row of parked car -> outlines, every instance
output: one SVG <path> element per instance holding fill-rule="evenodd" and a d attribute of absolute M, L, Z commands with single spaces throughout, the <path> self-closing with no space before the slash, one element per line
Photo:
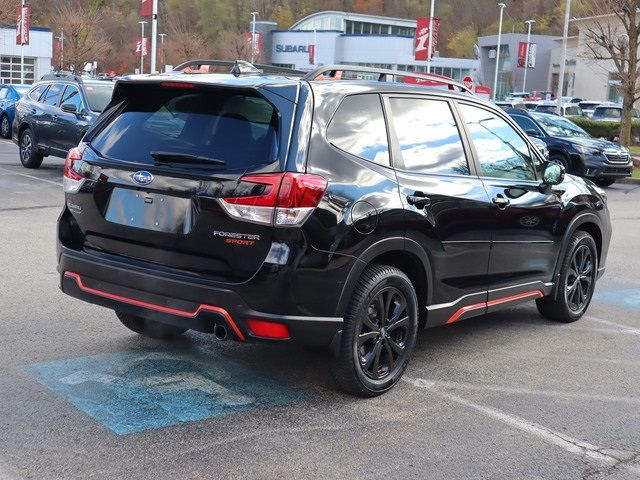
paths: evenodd
<path fill-rule="evenodd" d="M 69 73 L 56 73 L 42 77 L 41 81 L 31 86 L 15 85 L 1 85 L 0 90 L 0 119 L 1 133 L 4 138 L 12 138 L 19 146 L 20 160 L 25 168 L 38 168 L 48 154 L 64 158 L 70 149 L 76 146 L 110 101 L 115 83 L 109 79 L 100 80 L 83 78 Z M 616 179 L 631 176 L 632 166 L 628 150 L 614 143 L 591 137 L 588 133 L 567 119 L 555 115 L 555 105 L 550 102 L 536 100 L 535 108 L 525 108 L 527 104 L 518 93 L 517 102 L 497 102 L 530 137 L 547 158 L 563 165 L 568 172 L 589 178 L 601 186 L 607 186 L 614 183 Z M 580 109 L 581 99 L 569 98 L 564 106 L 566 115 L 573 115 L 572 109 Z M 597 106 L 594 111 L 594 118 L 600 109 L 614 110 L 612 106 Z M 548 92 L 534 92 L 537 98 Z"/>
<path fill-rule="evenodd" d="M 562 116 L 579 116 L 591 118 L 604 121 L 620 121 L 622 114 L 622 105 L 610 102 L 605 102 L 586 100 L 576 97 L 562 97 Z M 494 103 L 502 108 L 519 108 L 542 113 L 557 114 L 557 99 L 546 91 L 546 98 L 540 99 L 540 92 L 531 94 L 524 92 L 512 92 L 505 99 Z M 640 111 L 632 109 L 632 117 L 635 119 L 640 119 Z"/>

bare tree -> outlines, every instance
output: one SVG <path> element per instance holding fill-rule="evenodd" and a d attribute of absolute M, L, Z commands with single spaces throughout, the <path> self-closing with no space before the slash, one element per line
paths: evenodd
<path fill-rule="evenodd" d="M 65 64 L 62 68 L 68 68 L 77 71 L 81 71 L 86 63 L 96 61 L 100 63 L 110 57 L 111 43 L 99 26 L 102 20 L 100 11 L 96 9 L 91 9 L 78 4 L 74 5 L 64 3 L 57 6 L 51 21 L 57 32 L 64 27 L 65 38 L 64 47 L 64 58 Z"/>
<path fill-rule="evenodd" d="M 252 46 L 250 33 L 243 31 L 239 31 L 235 32 L 226 32 L 220 37 L 224 40 L 219 44 L 218 53 L 219 58 L 227 60 L 241 60 L 250 61 Z M 254 61 L 260 64 L 261 60 L 261 51 L 257 56 L 256 54 Z"/>
<path fill-rule="evenodd" d="M 620 133 L 620 144 L 629 145 L 631 141 L 632 109 L 635 102 L 640 99 L 640 88 L 638 84 L 640 73 L 638 54 L 640 43 L 640 16 L 638 12 L 640 5 L 640 0 L 600 0 L 599 5 L 593 9 L 596 17 L 590 27 L 586 29 L 587 49 L 587 55 L 595 60 L 604 61 L 612 61 L 615 66 L 620 81 L 623 98 L 623 108 Z"/>
<path fill-rule="evenodd" d="M 19 4 L 19 0 L 0 0 L 0 24 L 6 24 L 10 25 L 16 23 L 16 8 Z"/>

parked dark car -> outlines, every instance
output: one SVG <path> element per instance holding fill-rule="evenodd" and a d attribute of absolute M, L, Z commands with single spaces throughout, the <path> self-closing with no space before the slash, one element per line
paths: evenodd
<path fill-rule="evenodd" d="M 12 139 L 18 145 L 21 163 L 27 168 L 39 168 L 44 157 L 49 155 L 65 157 L 70 148 L 76 146 L 89 128 L 110 101 L 114 85 L 111 81 L 88 80 L 69 74 L 52 74 L 44 76 L 42 80 L 33 85 L 20 101 L 16 103 L 15 118 L 12 125 Z"/>
<path fill-rule="evenodd" d="M 4 138 L 11 138 L 11 125 L 14 119 L 15 107 L 15 103 L 29 90 L 29 86 L 23 85 L 2 84 L 0 87 L 0 135 Z"/>
<path fill-rule="evenodd" d="M 110 105 L 79 146 L 68 153 L 64 170 L 65 205 L 58 224 L 58 268 L 63 293 L 115 310 L 120 322 L 135 332 L 152 337 L 173 337 L 192 329 L 239 341 L 300 342 L 330 347 L 334 355 L 333 371 L 341 387 L 354 394 L 373 397 L 389 389 L 399 380 L 411 357 L 419 328 L 448 324 L 533 299 L 544 316 L 560 322 L 576 321 L 585 313 L 606 263 L 611 228 L 605 193 L 590 182 L 564 173 L 563 166 L 545 160 L 515 122 L 500 109 L 472 95 L 459 83 L 440 80 L 456 91 L 400 82 L 399 78 L 430 80 L 426 75 L 338 65 L 321 67 L 306 74 L 267 74 L 242 64 L 232 75 L 175 73 L 119 80 Z M 358 72 L 382 80 L 334 80 Z"/>
<path fill-rule="evenodd" d="M 628 149 L 610 141 L 594 138 L 581 128 L 569 120 L 555 115 L 535 112 L 529 112 L 518 109 L 507 109 L 506 111 L 527 134 L 538 137 L 547 144 L 550 160 L 558 163 L 564 166 L 567 172 L 592 180 L 600 186 L 611 186 L 617 179 L 632 176 L 633 165 Z"/>

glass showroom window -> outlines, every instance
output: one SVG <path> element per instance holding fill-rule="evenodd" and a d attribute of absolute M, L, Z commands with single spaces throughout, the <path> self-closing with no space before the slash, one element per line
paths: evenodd
<path fill-rule="evenodd" d="M 19 84 L 21 81 L 21 61 L 20 57 L 14 56 L 2 56 L 0 59 L 0 83 L 14 83 Z M 31 57 L 32 58 L 24 57 L 24 64 L 25 68 L 24 83 L 29 84 L 33 83 L 35 74 L 35 58 Z"/>

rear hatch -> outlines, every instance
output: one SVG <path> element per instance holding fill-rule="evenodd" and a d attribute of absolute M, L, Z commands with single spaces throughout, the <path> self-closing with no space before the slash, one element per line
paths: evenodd
<path fill-rule="evenodd" d="M 277 176 L 282 170 L 295 105 L 290 97 L 274 88 L 262 91 L 256 88 L 202 85 L 197 83 L 158 81 L 154 83 L 133 82 L 117 85 L 112 103 L 76 153 L 83 172 L 78 192 L 67 196 L 67 204 L 82 233 L 82 249 L 98 254 L 116 255 L 157 265 L 161 268 L 183 271 L 226 281 L 242 281 L 251 277 L 261 266 L 270 249 L 273 229 L 269 219 L 251 217 L 251 213 L 229 207 L 235 198 L 264 194 L 275 185 L 244 180 L 256 175 Z M 78 162 L 70 164 L 68 157 L 64 180 L 71 184 Z M 283 90 L 291 96 L 291 84 Z"/>

